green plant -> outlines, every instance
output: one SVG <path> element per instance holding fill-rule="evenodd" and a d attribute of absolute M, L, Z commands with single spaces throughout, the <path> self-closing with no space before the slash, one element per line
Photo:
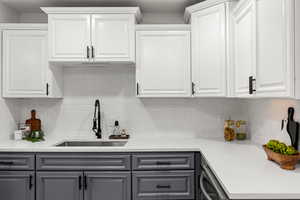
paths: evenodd
<path fill-rule="evenodd" d="M 298 154 L 298 151 L 293 147 L 292 146 L 288 146 L 284 143 L 277 140 L 270 140 L 266 145 L 266 147 L 277 153 L 279 153 L 285 155 L 293 155 Z"/>
<path fill-rule="evenodd" d="M 25 140 L 30 141 L 34 143 L 37 142 L 44 141 L 44 132 L 42 131 L 32 131 L 26 138 L 25 136 Z"/>

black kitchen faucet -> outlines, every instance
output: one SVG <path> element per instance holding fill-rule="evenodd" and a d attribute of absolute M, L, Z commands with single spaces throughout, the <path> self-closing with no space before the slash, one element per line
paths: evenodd
<path fill-rule="evenodd" d="M 101 135 L 102 130 L 101 132 L 101 116 L 100 101 L 98 98 L 95 102 L 94 116 L 93 121 L 93 127 L 92 129 L 99 140 L 102 136 Z"/>

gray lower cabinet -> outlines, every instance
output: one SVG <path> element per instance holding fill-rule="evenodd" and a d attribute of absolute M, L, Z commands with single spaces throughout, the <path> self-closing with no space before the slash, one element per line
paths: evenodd
<path fill-rule="evenodd" d="M 83 172 L 37 172 L 37 187 L 36 185 L 37 193 L 37 200 L 83 200 Z"/>
<path fill-rule="evenodd" d="M 179 199 L 195 199 L 194 186 L 194 170 L 189 170 L 183 171 L 177 170 L 179 171 L 137 171 L 133 172 L 133 182 L 132 186 L 133 196 L 133 200 L 150 200 Z"/>
<path fill-rule="evenodd" d="M 53 172 L 37 172 L 37 200 L 105 200 L 131 200 L 131 172 L 75 172 L 51 171 Z"/>
<path fill-rule="evenodd" d="M 0 199 L 7 200 L 34 200 L 35 187 L 34 184 L 35 177 L 34 176 L 34 172 L 28 171 L 0 171 Z"/>
<path fill-rule="evenodd" d="M 131 200 L 131 172 L 85 172 L 86 186 L 85 184 L 84 199 L 87 200 Z"/>
<path fill-rule="evenodd" d="M 195 178 L 196 174 L 194 153 L 190 152 L 182 153 L 178 152 L 148 153 L 139 153 L 35 153 L 0 153 L 0 200 L 108 200 L 165 200 L 169 199 L 180 200 L 191 200 L 195 199 Z"/>

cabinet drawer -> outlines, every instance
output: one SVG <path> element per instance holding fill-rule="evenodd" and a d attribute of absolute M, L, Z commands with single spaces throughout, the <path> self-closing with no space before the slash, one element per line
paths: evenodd
<path fill-rule="evenodd" d="M 133 194 L 134 200 L 167 199 L 194 199 L 194 173 L 193 169 L 188 171 L 149 171 L 145 172 L 143 171 L 137 172 L 133 172 Z"/>
<path fill-rule="evenodd" d="M 164 169 L 168 170 L 177 169 L 194 169 L 194 153 L 143 153 L 139 154 L 134 154 L 133 157 L 133 170 L 159 170 Z"/>
<path fill-rule="evenodd" d="M 44 154 L 40 153 L 42 154 L 37 154 L 36 162 L 37 170 L 111 170 L 109 171 L 116 170 L 130 170 L 131 166 L 130 165 L 130 155 L 126 154 L 110 154 L 88 153 L 89 154 L 81 153 L 73 153 L 60 153 Z"/>
<path fill-rule="evenodd" d="M 0 153 L 0 170 L 34 170 L 34 156 L 33 154 L 21 153 Z"/>

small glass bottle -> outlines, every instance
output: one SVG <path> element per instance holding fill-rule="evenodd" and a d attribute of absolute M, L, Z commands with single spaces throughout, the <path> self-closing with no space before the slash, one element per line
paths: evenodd
<path fill-rule="evenodd" d="M 115 136 L 119 136 L 121 133 L 120 126 L 119 125 L 119 121 L 115 121 L 115 123 L 113 131 L 113 135 Z"/>

